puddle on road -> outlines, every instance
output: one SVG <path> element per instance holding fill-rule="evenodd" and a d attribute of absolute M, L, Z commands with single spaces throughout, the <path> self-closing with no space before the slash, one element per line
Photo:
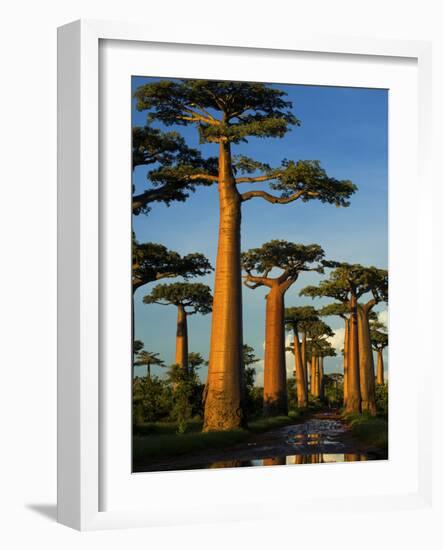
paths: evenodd
<path fill-rule="evenodd" d="M 249 460 L 235 460 L 219 461 L 207 466 L 207 468 L 225 468 L 263 466 L 290 465 L 348 462 L 364 461 L 371 460 L 365 454 L 331 453 L 320 453 L 318 454 L 303 454 L 283 456 Z"/>

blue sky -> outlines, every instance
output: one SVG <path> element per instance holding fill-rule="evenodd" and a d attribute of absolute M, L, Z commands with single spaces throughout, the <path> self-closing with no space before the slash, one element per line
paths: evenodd
<path fill-rule="evenodd" d="M 242 250 L 256 247 L 272 239 L 283 239 L 304 244 L 317 243 L 323 247 L 327 258 L 388 268 L 387 169 L 387 138 L 388 90 L 289 85 L 273 85 L 287 93 L 287 97 L 293 104 L 293 112 L 302 123 L 281 139 L 249 139 L 248 143 L 233 146 L 233 154 L 244 154 L 277 167 L 283 159 L 319 160 L 330 176 L 340 179 L 349 179 L 359 186 L 347 209 L 314 201 L 304 203 L 296 201 L 287 205 L 273 205 L 261 199 L 254 199 L 243 204 L 242 213 Z M 215 264 L 218 222 L 218 204 L 217 187 L 200 187 L 185 203 L 173 203 L 169 208 L 156 202 L 148 215 L 134 216 L 133 226 L 139 242 L 158 242 L 179 253 L 202 252 Z M 138 289 L 135 298 L 135 333 L 149 351 L 158 352 L 167 364 L 174 361 L 176 311 L 174 306 L 144 305 L 141 300 L 155 285 L 151 284 Z M 263 358 L 265 289 L 243 289 L 244 341 L 254 347 L 257 356 Z M 189 318 L 189 350 L 201 352 L 207 358 L 209 349 L 210 316 L 195 315 Z M 329 301 L 298 297 L 299 290 L 308 284 L 315 284 L 322 277 L 316 274 L 301 274 L 298 281 L 286 294 L 286 305 L 319 305 Z M 218 146 L 211 144 L 199 145 L 196 128 L 168 127 L 180 131 L 190 146 L 200 147 L 204 156 L 216 156 Z M 146 188 L 146 168 L 138 167 L 134 173 L 134 184 L 138 192 Z M 133 104 L 133 126 L 145 125 L 147 112 L 138 112 Z M 326 372 L 340 371 L 341 358 L 325 359 Z M 342 320 L 332 317 L 328 321 L 337 334 L 337 342 L 342 336 Z M 133 91 L 142 84 L 156 79 L 132 77 Z M 265 188 L 262 184 L 242 185 L 242 190 Z M 199 280 L 212 287 L 213 275 Z M 288 370 L 293 371 L 293 357 L 288 357 Z M 200 377 L 205 378 L 207 372 L 202 368 Z M 154 374 L 162 374 L 161 369 L 154 369 Z M 141 367 L 139 374 L 146 372 Z M 160 123 L 157 127 L 165 129 Z"/>

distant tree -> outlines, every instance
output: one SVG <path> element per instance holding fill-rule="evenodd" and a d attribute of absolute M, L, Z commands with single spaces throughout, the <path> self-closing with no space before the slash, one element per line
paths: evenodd
<path fill-rule="evenodd" d="M 373 415 L 376 414 L 375 385 L 372 351 L 368 354 L 369 330 L 369 315 L 373 307 L 381 301 L 387 300 L 387 284 L 388 278 L 387 271 L 372 267 L 365 267 L 358 264 L 350 264 L 338 262 L 323 262 L 329 267 L 333 268 L 328 280 L 322 280 L 317 287 L 313 286 L 307 287 L 301 291 L 301 295 L 314 296 L 326 296 L 336 299 L 346 306 L 349 312 L 349 322 L 347 370 L 347 391 L 346 408 L 347 412 L 357 412 L 366 411 Z M 371 299 L 365 303 L 361 303 L 361 297 L 368 293 L 372 294 Z"/>
<path fill-rule="evenodd" d="M 189 352 L 188 355 L 188 364 L 189 372 L 191 373 L 195 373 L 195 372 L 199 367 L 203 365 L 207 365 L 208 363 L 199 352 Z"/>
<path fill-rule="evenodd" d="M 281 240 L 273 240 L 263 245 L 259 248 L 252 249 L 242 254 L 242 264 L 246 274 L 243 281 L 246 287 L 254 289 L 264 285 L 269 288 L 266 300 L 265 356 L 264 365 L 264 414 L 269 415 L 287 414 L 287 398 L 285 352 L 284 321 L 284 296 L 286 292 L 297 280 L 301 272 L 306 271 L 322 272 L 322 268 L 319 263 L 324 255 L 322 248 L 317 244 L 305 245 L 292 243 Z M 301 380 L 301 388 L 305 385 L 303 368 L 297 373 Z M 271 270 L 279 270 L 279 276 L 270 277 Z"/>
<path fill-rule="evenodd" d="M 211 272 L 213 268 L 210 263 L 204 255 L 199 253 L 194 253 L 186 255 L 182 257 L 176 252 L 169 250 L 164 246 L 156 243 L 138 243 L 133 233 L 132 248 L 133 259 L 132 262 L 132 282 L 133 292 L 145 284 L 167 278 L 182 277 L 186 279 L 199 276 L 203 276 Z"/>
<path fill-rule="evenodd" d="M 297 397 L 298 406 L 302 408 L 307 406 L 308 402 L 308 380 L 306 360 L 306 343 L 308 323 L 318 320 L 318 316 L 316 310 L 310 306 L 301 306 L 297 307 L 286 308 L 284 314 L 285 316 L 284 320 L 287 330 L 293 331 L 293 352 L 295 360 L 295 374 Z M 300 333 L 303 333 L 302 342 L 300 344 Z"/>
<path fill-rule="evenodd" d="M 388 345 L 388 335 L 386 325 L 376 320 L 370 321 L 370 334 L 372 346 L 373 350 L 377 353 L 377 370 L 376 381 L 378 385 L 384 385 L 384 368 L 383 351 Z"/>
<path fill-rule="evenodd" d="M 308 353 L 311 363 L 311 369 L 310 378 L 311 382 L 310 387 L 311 394 L 315 397 L 319 398 L 323 398 L 323 377 L 324 373 L 323 364 L 323 357 L 332 354 L 332 347 L 327 339 L 335 335 L 330 326 L 323 321 L 319 319 L 315 321 L 310 322 L 307 330 L 309 339 L 308 342 Z"/>
<path fill-rule="evenodd" d="M 134 354 L 136 354 L 140 352 L 143 348 L 144 347 L 144 343 L 140 340 L 134 340 L 133 343 L 133 350 Z"/>
<path fill-rule="evenodd" d="M 240 254 L 241 207 L 243 203 L 257 197 L 274 204 L 285 204 L 299 199 L 304 202 L 314 199 L 344 207 L 356 188 L 349 180 L 340 181 L 328 176 L 318 161 L 300 161 L 286 160 L 276 169 L 248 157 L 232 157 L 231 145 L 246 142 L 249 137 L 283 137 L 291 127 L 300 124 L 291 111 L 292 104 L 284 99 L 285 93 L 272 86 L 260 83 L 207 80 L 160 80 L 139 87 L 135 93 L 138 110 L 149 112 L 149 120 L 158 120 L 167 125 L 194 125 L 198 130 L 201 143 L 216 143 L 219 149 L 217 174 L 207 170 L 192 174 L 194 178 L 218 185 L 220 209 L 220 225 L 216 267 L 210 355 L 205 408 L 204 430 L 229 430 L 243 425 L 245 420 L 242 402 L 242 306 Z M 238 184 L 268 182 L 277 194 L 257 189 L 239 193 Z"/>
<path fill-rule="evenodd" d="M 143 303 L 148 304 L 173 305 L 177 307 L 178 312 L 176 342 L 176 364 L 180 365 L 184 372 L 188 373 L 188 337 L 187 320 L 188 316 L 198 313 L 205 315 L 211 312 L 212 308 L 212 298 L 210 288 L 206 285 L 199 283 L 174 283 L 170 284 L 162 284 L 155 286 L 151 293 L 143 298 Z"/>
<path fill-rule="evenodd" d="M 338 316 L 343 319 L 345 324 L 344 343 L 342 351 L 343 357 L 343 404 L 346 408 L 348 381 L 348 369 L 349 347 L 349 337 L 350 321 L 349 323 L 350 315 L 349 306 L 344 303 L 340 303 L 336 303 L 328 304 L 319 310 L 319 316 Z"/>
<path fill-rule="evenodd" d="M 134 361 L 135 366 L 147 366 L 147 377 L 151 377 L 151 365 L 164 366 L 164 361 L 160 359 L 158 353 L 152 353 L 145 350 L 140 350 L 137 355 L 135 362 Z"/>

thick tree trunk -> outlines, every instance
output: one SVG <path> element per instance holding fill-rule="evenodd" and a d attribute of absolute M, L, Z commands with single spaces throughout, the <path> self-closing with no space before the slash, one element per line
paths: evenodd
<path fill-rule="evenodd" d="M 302 362 L 304 370 L 304 374 L 306 386 L 306 390 L 308 394 L 308 376 L 307 359 L 306 355 L 307 341 L 307 337 L 305 332 L 303 332 L 301 348 L 302 358 Z"/>
<path fill-rule="evenodd" d="M 287 391 L 285 357 L 284 326 L 284 292 L 277 283 L 271 287 L 266 299 L 266 317 L 265 340 L 264 377 L 264 414 L 268 416 L 287 415 Z"/>
<path fill-rule="evenodd" d="M 205 404 L 204 431 L 234 429 L 244 425 L 242 386 L 243 367 L 242 356 L 242 298 L 240 252 L 241 200 L 232 176 L 231 157 L 229 143 L 220 143 L 219 170 L 219 179 L 218 186 L 220 206 L 220 219 L 214 290 L 210 354 Z"/>
<path fill-rule="evenodd" d="M 376 415 L 375 390 L 375 378 L 373 357 L 368 316 L 370 310 L 364 306 L 358 306 L 358 331 L 359 353 L 360 389 L 361 393 L 361 404 L 362 412 L 367 412 L 372 415 Z"/>
<path fill-rule="evenodd" d="M 380 385 L 384 385 L 384 365 L 383 354 L 383 350 L 377 350 L 377 384 Z"/>
<path fill-rule="evenodd" d="M 346 412 L 351 413 L 361 413 L 361 401 L 359 369 L 358 329 L 357 306 L 355 296 L 351 300 L 351 313 L 349 319 L 349 345 L 348 368 L 348 393 L 346 403 Z"/>
<path fill-rule="evenodd" d="M 310 394 L 313 395 L 313 390 L 312 392 L 313 386 L 313 379 L 312 362 L 312 358 L 311 361 L 307 361 L 307 369 L 309 373 L 308 389 Z"/>
<path fill-rule="evenodd" d="M 295 375 L 297 395 L 298 407 L 303 408 L 307 406 L 308 401 L 307 384 L 305 376 L 305 371 L 303 363 L 303 359 L 298 333 L 295 329 L 294 331 L 294 346 L 295 368 Z"/>
<path fill-rule="evenodd" d="M 319 395 L 320 399 L 324 400 L 324 358 L 320 356 L 319 361 Z"/>
<path fill-rule="evenodd" d="M 319 397 L 319 367 L 318 358 L 316 355 L 312 355 L 311 364 L 311 392 L 314 397 Z"/>
<path fill-rule="evenodd" d="M 346 318 L 345 321 L 344 347 L 343 364 L 344 373 L 343 384 L 343 403 L 346 408 L 348 390 L 348 368 L 349 346 L 349 330 L 350 324 L 348 318 Z"/>
<path fill-rule="evenodd" d="M 179 303 L 178 308 L 177 324 L 176 339 L 176 350 L 175 363 L 179 365 L 187 374 L 188 372 L 188 342 L 187 319 L 187 314 L 183 305 Z"/>

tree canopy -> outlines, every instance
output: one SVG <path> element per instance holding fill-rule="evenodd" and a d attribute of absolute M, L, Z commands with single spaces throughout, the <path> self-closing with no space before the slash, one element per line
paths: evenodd
<path fill-rule="evenodd" d="M 318 321 L 319 319 L 317 310 L 311 306 L 299 306 L 297 307 L 293 307 L 285 308 L 285 323 L 287 330 L 294 330 L 297 332 L 308 332 L 311 324 Z"/>
<path fill-rule="evenodd" d="M 297 279 L 300 272 L 305 271 L 310 271 L 323 272 L 323 267 L 318 263 L 323 258 L 324 254 L 323 249 L 317 244 L 306 245 L 293 243 L 282 240 L 272 240 L 258 248 L 252 249 L 242 254 L 242 265 L 247 274 L 244 278 L 245 280 L 244 284 L 250 288 L 256 288 L 263 285 L 269 286 L 275 281 L 281 284 L 291 284 Z M 280 275 L 274 278 L 270 278 L 269 275 L 273 269 L 277 269 L 281 270 Z"/>
<path fill-rule="evenodd" d="M 137 102 L 137 109 L 141 111 L 148 110 L 148 122 L 157 120 L 166 125 L 196 125 L 202 143 L 238 143 L 250 137 L 283 137 L 291 128 L 300 124 L 292 111 L 292 102 L 285 100 L 286 93 L 267 84 L 225 81 L 197 80 L 163 80 L 140 86 L 134 94 Z M 283 159 L 279 167 L 273 168 L 268 165 L 246 157 L 239 157 L 233 161 L 233 168 L 235 183 L 269 182 L 272 190 L 281 191 L 280 195 L 274 195 L 264 190 L 247 191 L 240 196 L 243 202 L 259 196 L 272 203 L 287 203 L 300 198 L 304 201 L 316 199 L 339 206 L 348 206 L 350 196 L 358 189 L 350 180 L 338 180 L 328 176 L 317 160 L 302 160 L 296 161 Z M 214 163 L 209 161 L 209 166 L 202 165 L 203 170 L 180 174 L 180 181 L 186 178 L 211 184 L 219 179 L 214 171 Z M 174 170 L 169 170 L 170 177 L 174 177 Z M 162 171 L 160 176 L 164 177 L 167 171 Z M 236 176 L 245 173 L 253 176 Z"/>
<path fill-rule="evenodd" d="M 370 334 L 371 342 L 372 346 L 375 351 L 381 351 L 388 346 L 388 337 L 387 328 L 385 324 L 377 320 L 370 320 Z"/>
<path fill-rule="evenodd" d="M 210 263 L 204 255 L 199 253 L 193 253 L 182 256 L 176 252 L 168 249 L 164 245 L 153 243 L 145 243 L 139 244 L 133 236 L 132 252 L 133 256 L 132 281 L 134 290 L 147 283 L 166 278 L 182 277 L 186 279 L 193 277 L 202 276 L 211 272 L 213 269 Z"/>
<path fill-rule="evenodd" d="M 180 283 L 162 284 L 155 286 L 151 293 L 143 298 L 143 302 L 147 304 L 153 304 L 183 306 L 187 314 L 190 315 L 197 313 L 206 314 L 210 313 L 212 309 L 212 300 L 211 289 L 206 285 L 199 283 Z"/>
<path fill-rule="evenodd" d="M 327 296 L 335 299 L 343 303 L 348 303 L 352 294 L 357 300 L 367 293 L 371 293 L 374 304 L 379 302 L 388 300 L 388 271 L 374 267 L 365 267 L 359 264 L 350 264 L 342 262 L 337 262 L 323 261 L 324 266 L 333 268 L 328 279 L 321 281 L 318 286 L 308 286 L 301 290 L 300 295 L 304 296 L 317 297 Z M 336 308 L 336 306 L 331 305 L 330 307 Z"/>
<path fill-rule="evenodd" d="M 138 351 L 134 365 L 139 366 L 149 366 L 153 365 L 164 366 L 164 361 L 160 358 L 158 353 L 154 353 L 144 350 Z"/>
<path fill-rule="evenodd" d="M 209 173 L 215 169 L 215 159 L 203 159 L 200 152 L 196 149 L 188 147 L 184 139 L 176 132 L 163 132 L 156 128 L 147 125 L 143 127 L 134 127 L 132 133 L 132 162 L 133 168 L 140 166 L 153 166 L 153 169 L 148 172 L 146 177 L 151 186 L 140 193 L 133 195 L 132 208 L 135 215 L 149 212 L 151 202 L 162 202 L 169 206 L 172 201 L 184 201 L 194 189 L 196 185 L 207 184 L 207 181 L 192 177 L 198 171 L 202 171 Z"/>

